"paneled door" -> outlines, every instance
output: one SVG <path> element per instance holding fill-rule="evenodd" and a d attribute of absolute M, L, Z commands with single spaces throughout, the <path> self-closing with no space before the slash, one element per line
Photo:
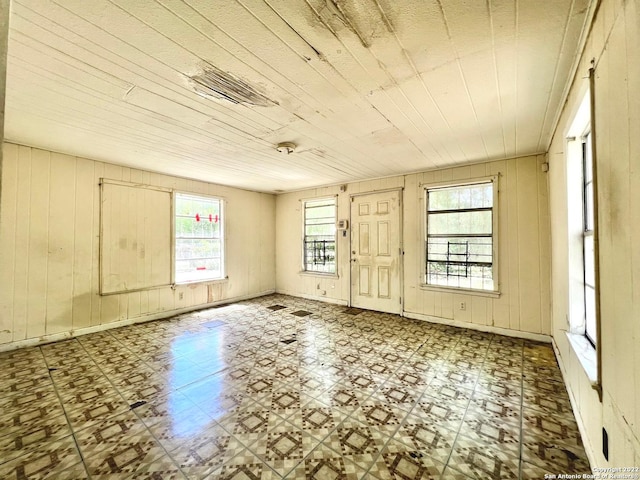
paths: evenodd
<path fill-rule="evenodd" d="M 360 308 L 399 314 L 402 310 L 401 297 L 401 255 L 400 214 L 401 190 L 393 190 L 384 192 L 351 196 L 351 305 Z"/>

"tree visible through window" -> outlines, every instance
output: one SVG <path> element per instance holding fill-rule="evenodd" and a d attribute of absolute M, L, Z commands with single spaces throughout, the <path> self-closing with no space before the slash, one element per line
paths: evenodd
<path fill-rule="evenodd" d="M 480 183 L 430 188 L 426 188 L 427 218 L 426 253 L 426 284 L 480 290 L 495 290 L 493 249 L 494 245 L 493 235 L 494 225 L 493 209 L 494 197 L 494 186 L 492 180 Z"/>
<path fill-rule="evenodd" d="M 332 274 L 336 272 L 336 203 L 335 198 L 304 202 L 304 241 L 303 250 L 304 270 L 307 271 Z"/>
<path fill-rule="evenodd" d="M 175 197 L 175 282 L 179 283 L 208 280 L 220 279 L 224 277 L 224 269 L 223 254 L 224 250 L 223 239 L 223 219 L 222 204 L 221 199 L 177 193 Z"/>

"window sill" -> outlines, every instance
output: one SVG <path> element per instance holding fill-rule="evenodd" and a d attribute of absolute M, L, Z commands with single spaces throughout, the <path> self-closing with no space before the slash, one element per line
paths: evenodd
<path fill-rule="evenodd" d="M 319 277 L 328 278 L 333 278 L 338 279 L 339 277 L 337 274 L 331 273 L 316 272 L 310 271 L 306 271 L 302 270 L 304 271 L 298 271 L 299 275 Z"/>
<path fill-rule="evenodd" d="M 497 291 L 494 291 L 471 289 L 451 287 L 442 286 L 426 284 L 421 284 L 420 287 L 423 290 L 435 291 L 449 293 L 454 293 L 466 295 L 470 295 L 487 297 L 494 298 L 499 298 L 501 292 Z"/>
<path fill-rule="evenodd" d="M 598 378 L 597 353 L 593 346 L 584 335 L 567 332 L 566 334 L 570 344 L 585 372 L 593 388 L 599 389 Z"/>
<path fill-rule="evenodd" d="M 199 284 L 212 284 L 223 283 L 228 281 L 228 275 L 227 277 L 216 279 L 198 279 L 190 281 L 186 281 L 176 282 L 172 285 L 172 289 L 179 286 L 185 286 Z"/>

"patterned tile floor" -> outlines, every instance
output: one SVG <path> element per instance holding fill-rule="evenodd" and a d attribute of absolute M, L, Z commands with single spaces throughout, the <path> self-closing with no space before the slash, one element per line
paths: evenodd
<path fill-rule="evenodd" d="M 554 355 L 547 345 L 279 295 L 273 295 L 165 320 L 115 329 L 39 347 L 0 353 L 0 478 L 113 479 L 131 478 L 290 479 L 542 479 L 546 473 L 589 473 L 589 466 Z"/>

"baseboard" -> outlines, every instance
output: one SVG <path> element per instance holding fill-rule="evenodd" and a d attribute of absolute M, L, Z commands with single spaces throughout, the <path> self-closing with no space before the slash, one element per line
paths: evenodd
<path fill-rule="evenodd" d="M 55 334 L 45 335 L 35 338 L 26 339 L 15 342 L 0 345 L 0 352 L 12 350 L 51 343 L 84 335 L 98 332 L 129 325 L 167 318 L 195 311 L 209 308 L 224 304 L 236 302 L 256 298 L 275 293 L 275 290 L 270 290 L 259 293 L 233 297 L 224 299 L 209 303 L 196 305 L 174 310 L 158 312 L 108 323 Z"/>
<path fill-rule="evenodd" d="M 340 299 L 336 299 L 323 296 L 319 296 L 297 293 L 290 292 L 276 289 L 275 293 L 295 297 L 324 302 L 327 303 L 345 306 L 348 306 L 348 301 Z"/>
<path fill-rule="evenodd" d="M 565 387 L 567 390 L 571 406 L 580 434 L 587 457 L 592 468 L 599 465 L 596 462 L 595 450 L 590 437 L 587 433 L 587 429 L 582 418 L 581 410 L 579 408 L 578 402 L 575 396 L 573 389 L 571 388 L 572 384 L 567 377 L 567 369 L 564 362 L 564 358 L 561 354 L 556 342 L 555 338 L 552 337 L 552 345 L 557 362 L 559 366 Z"/>
<path fill-rule="evenodd" d="M 105 324 L 38 337 L 0 345 L 0 352 L 50 343 L 119 327 L 171 317 L 194 311 L 210 308 L 218 305 L 256 298 L 275 293 L 344 306 L 348 306 L 348 300 L 330 298 L 322 296 L 294 293 L 276 289 L 253 294 L 227 298 L 215 302 L 155 313 L 122 320 Z M 552 342 L 551 336 L 490 326 L 480 325 L 405 311 L 402 315 L 409 318 L 497 334 L 548 343 Z"/>
<path fill-rule="evenodd" d="M 551 343 L 552 339 L 550 335 L 539 334 L 528 332 L 515 330 L 492 326 L 475 324 L 465 322 L 417 313 L 404 311 L 403 316 L 411 319 L 424 320 L 429 322 L 470 329 L 474 330 L 530 340 L 546 343 Z"/>
<path fill-rule="evenodd" d="M 465 328 L 507 336 L 526 339 L 546 343 L 551 343 L 551 336 L 547 335 L 509 329 L 498 327 L 474 324 L 438 317 L 431 316 L 423 314 L 405 311 L 400 315 L 409 318 L 458 327 Z M 276 293 L 285 295 L 313 300 L 340 305 L 348 306 L 349 302 L 346 300 L 329 298 L 322 296 L 294 293 L 284 290 L 276 289 Z"/>

